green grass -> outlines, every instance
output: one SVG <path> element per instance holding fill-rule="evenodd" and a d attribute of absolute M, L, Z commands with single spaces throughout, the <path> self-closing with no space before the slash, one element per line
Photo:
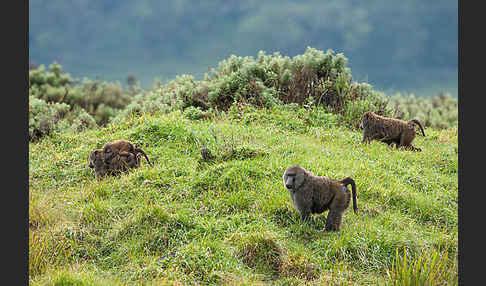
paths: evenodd
<path fill-rule="evenodd" d="M 390 271 L 396 270 L 397 250 L 405 249 L 409 261 L 436 254 L 447 259 L 439 261 L 448 274 L 452 284 L 457 284 L 457 128 L 442 130 L 425 129 L 427 137 L 417 136 L 414 142 L 423 152 L 397 151 L 381 143 L 361 144 L 361 133 L 333 125 L 305 124 L 295 113 L 282 109 L 242 122 L 227 114 L 216 119 L 192 121 L 179 112 L 140 116 L 116 125 L 77 133 L 54 134 L 29 145 L 29 276 L 31 285 L 179 285 L 190 284 L 215 285 L 254 284 L 293 285 L 307 284 L 314 285 L 363 285 L 392 284 Z M 286 167 L 296 163 L 316 174 L 338 179 L 348 176 L 356 179 L 359 213 L 355 215 L 350 209 L 344 214 L 342 230 L 336 233 L 323 232 L 326 214 L 314 216 L 309 224 L 302 224 L 282 183 L 282 175 Z M 145 164 L 130 173 L 97 181 L 88 165 L 88 153 L 106 142 L 119 138 L 128 139 L 144 149 L 154 164 L 154 169 Z M 199 151 L 204 143 L 216 156 L 212 162 L 203 162 Z"/>

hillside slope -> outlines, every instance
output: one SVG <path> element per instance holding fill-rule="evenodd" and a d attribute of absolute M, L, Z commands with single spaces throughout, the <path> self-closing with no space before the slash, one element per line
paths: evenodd
<path fill-rule="evenodd" d="M 448 255 L 447 267 L 457 276 L 457 269 L 457 128 L 441 130 L 425 129 L 426 137 L 418 136 L 413 143 L 424 152 L 397 151 L 381 143 L 361 144 L 360 132 L 335 126 L 329 116 L 329 124 L 316 124 L 290 109 L 284 108 L 236 114 L 229 113 L 218 118 L 195 121 L 187 119 L 179 112 L 141 116 L 103 128 L 76 133 L 55 134 L 29 144 L 29 274 L 31 285 L 51 285 L 71 282 L 75 285 L 130 285 L 140 282 L 178 284 L 274 284 L 281 285 L 316 284 L 337 282 L 341 285 L 372 285 L 388 280 L 386 270 L 391 268 L 397 250 L 405 248 L 411 259 L 437 252 L 441 255 Z M 349 176 L 356 180 L 359 212 L 355 215 L 350 208 L 344 215 L 342 230 L 337 233 L 323 232 L 326 214 L 314 216 L 309 226 L 302 224 L 282 183 L 282 175 L 286 167 L 296 163 L 317 174 L 339 179 Z M 124 175 L 97 181 L 88 165 L 88 153 L 107 142 L 119 138 L 130 140 L 144 149 L 154 164 L 154 169 L 143 161 L 141 168 Z M 213 162 L 202 162 L 199 149 L 204 145 L 211 149 L 216 158 Z"/>

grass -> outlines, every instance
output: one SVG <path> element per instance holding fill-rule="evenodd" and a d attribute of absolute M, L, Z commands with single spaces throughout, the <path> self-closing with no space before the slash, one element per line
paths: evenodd
<path fill-rule="evenodd" d="M 182 285 L 189 284 L 212 285 L 299 285 L 303 284 L 316 285 L 414 285 L 396 283 L 414 276 L 409 266 L 405 271 L 402 257 L 424 266 L 424 257 L 440 257 L 426 263 L 446 269 L 448 285 L 457 284 L 457 250 L 458 246 L 457 207 L 457 128 L 442 130 L 426 129 L 427 137 L 417 136 L 414 142 L 423 152 L 398 151 L 378 142 L 362 145 L 360 132 L 332 125 L 306 124 L 290 110 L 281 109 L 269 112 L 262 116 L 243 115 L 250 120 L 240 121 L 228 113 L 215 119 L 189 120 L 180 112 L 139 116 L 118 124 L 78 133 L 54 134 L 29 145 L 29 276 L 31 285 Z M 309 224 L 301 224 L 280 176 L 290 164 L 299 164 L 314 173 L 340 179 L 349 176 L 355 179 L 357 187 L 359 214 L 348 211 L 344 214 L 342 230 L 337 233 L 323 232 L 326 214 L 314 216 Z M 141 167 L 121 176 L 97 181 L 88 165 L 89 152 L 109 141 L 120 138 L 128 139 L 144 149 L 154 164 L 154 169 L 143 162 Z M 203 145 L 207 146 L 216 158 L 211 161 L 201 160 L 200 149 Z"/>

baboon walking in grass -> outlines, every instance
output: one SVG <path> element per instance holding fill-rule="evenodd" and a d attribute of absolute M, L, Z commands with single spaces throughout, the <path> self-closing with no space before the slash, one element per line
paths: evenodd
<path fill-rule="evenodd" d="M 355 213 L 358 211 L 356 199 L 356 188 L 354 180 L 349 177 L 340 180 L 336 180 L 323 176 L 317 176 L 297 165 L 287 167 L 283 175 L 283 181 L 285 188 L 289 191 L 294 207 L 300 212 L 302 221 L 308 221 L 311 214 L 320 214 L 329 209 L 329 212 L 326 221 L 326 231 L 339 231 L 341 225 L 343 212 L 348 208 L 351 198 L 351 193 L 346 185 L 351 185 L 352 189 L 353 209 Z"/>
<path fill-rule="evenodd" d="M 362 116 L 360 126 L 363 130 L 363 143 L 367 143 L 374 139 L 389 144 L 395 143 L 397 148 L 403 148 L 415 151 L 422 151 L 421 148 L 416 147 L 411 144 L 415 138 L 416 134 L 414 125 L 418 125 L 424 137 L 425 135 L 422 124 L 418 120 L 414 119 L 407 122 L 399 119 L 390 118 L 378 115 L 371 111 L 367 111 Z"/>

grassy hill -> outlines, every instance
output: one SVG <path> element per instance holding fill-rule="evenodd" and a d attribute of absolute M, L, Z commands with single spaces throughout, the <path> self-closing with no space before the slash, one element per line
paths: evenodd
<path fill-rule="evenodd" d="M 457 127 L 441 130 L 425 129 L 426 137 L 418 136 L 413 143 L 424 152 L 397 151 L 381 143 L 361 144 L 361 133 L 338 125 L 333 115 L 287 105 L 268 109 L 234 110 L 209 119 L 191 120 L 181 112 L 146 114 L 104 127 L 78 132 L 55 133 L 29 144 L 29 274 L 31 285 L 126 285 L 153 284 L 282 285 L 363 285 L 392 284 L 394 278 L 401 281 L 412 277 L 402 265 L 405 250 L 408 263 L 422 263 L 420 270 L 438 270 L 436 285 L 457 285 L 458 222 L 457 217 Z M 308 225 L 302 223 L 282 182 L 282 175 L 286 167 L 296 163 L 316 174 L 340 179 L 348 175 L 356 180 L 359 212 L 355 215 L 351 208 L 344 214 L 342 231 L 334 233 L 323 232 L 326 214 L 315 215 Z M 154 164 L 154 169 L 143 162 L 142 167 L 126 174 L 97 181 L 88 165 L 88 154 L 108 141 L 121 138 L 130 140 L 145 150 Z M 203 162 L 199 150 L 205 144 L 216 157 L 212 162 Z"/>

